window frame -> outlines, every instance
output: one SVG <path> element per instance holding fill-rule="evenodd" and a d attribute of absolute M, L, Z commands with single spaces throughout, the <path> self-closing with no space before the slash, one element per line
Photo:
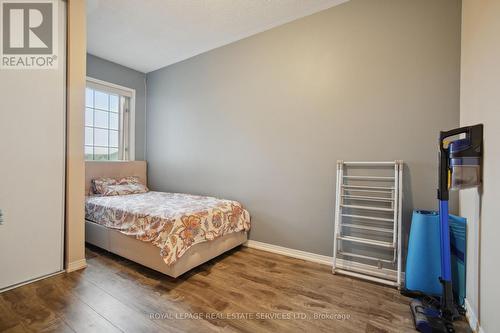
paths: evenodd
<path fill-rule="evenodd" d="M 98 79 L 92 77 L 86 76 L 86 88 L 90 88 L 108 93 L 116 94 L 130 98 L 129 115 L 128 121 L 129 123 L 128 136 L 129 134 L 128 151 L 129 158 L 127 161 L 135 161 L 135 112 L 136 90 L 134 89 L 116 84 Z M 108 162 L 122 162 L 125 160 L 109 160 Z"/>

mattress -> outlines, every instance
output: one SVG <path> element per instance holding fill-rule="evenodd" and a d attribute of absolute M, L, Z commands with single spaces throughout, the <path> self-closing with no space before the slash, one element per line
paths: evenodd
<path fill-rule="evenodd" d="M 116 196 L 91 196 L 86 198 L 85 210 L 86 220 L 114 229 L 126 235 L 132 236 L 142 241 L 151 243 L 160 249 L 159 253 L 167 265 L 172 265 L 190 248 L 197 244 L 217 239 L 225 235 L 250 229 L 250 217 L 248 212 L 239 202 L 211 197 L 174 193 L 157 192 L 151 191 L 146 193 Z"/>

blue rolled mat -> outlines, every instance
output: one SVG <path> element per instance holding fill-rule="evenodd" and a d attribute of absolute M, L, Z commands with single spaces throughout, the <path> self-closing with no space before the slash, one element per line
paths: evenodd
<path fill-rule="evenodd" d="M 442 288 L 439 282 L 439 277 L 441 273 L 439 225 L 439 212 L 431 211 L 414 210 L 412 218 L 412 222 L 409 239 L 407 260 L 406 267 L 406 288 L 410 290 L 420 291 L 430 295 L 439 296 L 442 292 Z M 461 217 L 455 216 L 450 214 L 449 218 L 450 228 L 450 241 L 452 257 L 451 259 L 452 273 L 452 281 L 455 297 L 458 303 L 463 305 L 465 294 L 465 274 L 466 270 L 465 266 L 466 240 L 466 219 Z"/>
<path fill-rule="evenodd" d="M 406 289 L 423 292 L 430 295 L 440 295 L 442 291 L 439 281 L 439 277 L 441 272 L 440 253 L 439 222 L 439 213 L 432 211 L 415 210 L 413 213 L 408 248 L 405 277 L 406 281 Z"/>

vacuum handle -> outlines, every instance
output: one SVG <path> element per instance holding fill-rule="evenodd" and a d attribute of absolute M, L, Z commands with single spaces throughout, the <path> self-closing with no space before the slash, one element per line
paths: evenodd
<path fill-rule="evenodd" d="M 470 139 L 471 135 L 471 127 L 473 126 L 468 126 L 464 127 L 458 128 L 448 131 L 441 131 L 440 134 L 440 141 L 441 147 L 444 140 L 445 139 L 449 137 L 465 133 L 467 139 Z"/>
<path fill-rule="evenodd" d="M 466 134 L 466 139 L 470 141 L 471 146 L 480 147 L 482 143 L 483 137 L 483 124 L 476 124 L 478 125 L 468 126 L 458 128 L 448 131 L 440 131 L 440 150 L 445 150 L 443 143 L 446 138 L 461 134 Z"/>

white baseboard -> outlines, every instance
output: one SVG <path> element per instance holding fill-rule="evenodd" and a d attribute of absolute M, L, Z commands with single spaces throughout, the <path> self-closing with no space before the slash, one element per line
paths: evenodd
<path fill-rule="evenodd" d="M 478 327 L 478 323 L 477 316 L 474 310 L 466 298 L 464 302 L 465 303 L 466 313 L 466 317 L 469 324 L 474 333 L 475 332 L 476 332 Z"/>
<path fill-rule="evenodd" d="M 464 302 L 465 304 L 466 314 L 466 318 L 473 332 L 478 333 L 485 333 L 485 332 L 479 324 L 477 315 L 475 311 L 466 298 Z"/>
<path fill-rule="evenodd" d="M 326 265 L 332 266 L 333 257 L 326 256 L 303 251 L 292 249 L 270 244 L 252 240 L 248 240 L 247 242 L 242 245 L 252 248 L 274 253 L 291 257 L 308 261 Z"/>
<path fill-rule="evenodd" d="M 86 266 L 87 268 L 86 259 L 82 259 L 77 261 L 71 262 L 66 264 L 66 272 L 68 273 L 85 268 Z"/>

